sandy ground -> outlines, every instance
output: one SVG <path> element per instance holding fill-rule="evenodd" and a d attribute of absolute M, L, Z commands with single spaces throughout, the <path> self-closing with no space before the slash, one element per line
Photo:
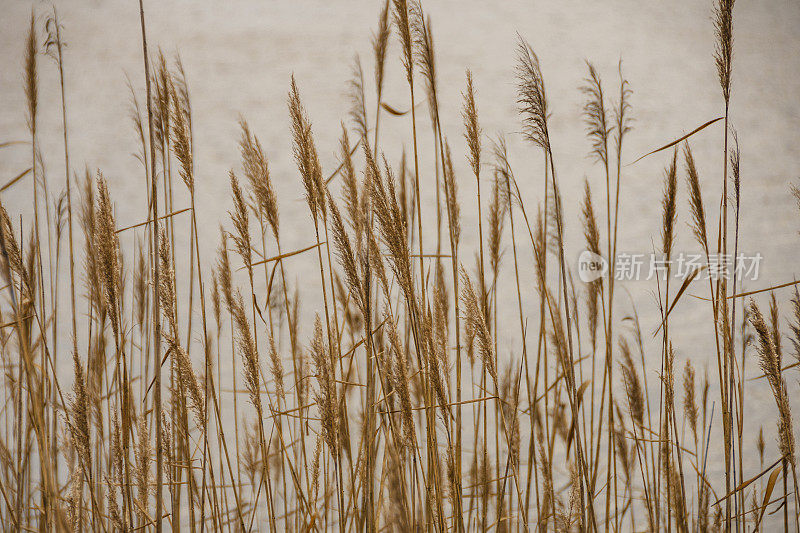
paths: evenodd
<path fill-rule="evenodd" d="M 712 56 L 714 44 L 710 3 L 685 0 L 663 3 L 620 0 L 601 2 L 510 1 L 499 2 L 426 1 L 436 45 L 443 128 L 452 146 L 464 211 L 473 212 L 475 185 L 468 168 L 460 111 L 467 67 L 474 73 L 480 121 L 487 137 L 505 136 L 524 200 L 531 211 L 542 198 L 542 161 L 538 151 L 522 141 L 515 103 L 514 67 L 517 32 L 530 42 L 540 58 L 551 109 L 551 137 L 566 208 L 567 256 L 574 263 L 583 246 L 578 211 L 584 176 L 592 185 L 599 214 L 604 218 L 604 175 L 590 157 L 581 116 L 582 96 L 578 88 L 586 74 L 585 59 L 596 64 L 609 94 L 616 94 L 618 60 L 631 84 L 634 125 L 624 153 L 619 250 L 648 254 L 660 239 L 660 199 L 666 152 L 629 165 L 637 157 L 722 114 L 723 105 Z M 348 121 L 347 85 L 356 53 L 361 56 L 367 82 L 370 120 L 374 121 L 370 37 L 377 24 L 379 2 L 268 2 L 234 0 L 230 2 L 146 2 L 149 40 L 171 58 L 179 51 L 189 80 L 193 109 L 197 187 L 204 256 L 211 257 L 217 245 L 219 223 L 226 223 L 229 201 L 228 169 L 238 169 L 237 119 L 243 115 L 264 144 L 281 204 L 284 249 L 302 248 L 313 240 L 313 229 L 304 204 L 299 177 L 292 159 L 286 97 L 291 73 L 295 74 L 313 124 L 324 169 L 334 170 L 341 121 Z M 742 154 L 742 205 L 740 250 L 764 255 L 760 278 L 745 287 L 752 290 L 797 278 L 796 254 L 800 216 L 787 189 L 797 181 L 800 78 L 800 2 L 775 0 L 770 2 L 739 2 L 735 12 L 735 54 L 731 116 Z M 144 93 L 137 2 L 56 1 L 64 27 L 67 94 L 73 171 L 101 169 L 109 180 L 120 226 L 144 221 L 144 169 L 134 156 L 139 149 L 130 118 L 130 84 L 141 102 Z M 42 20 L 50 4 L 14 0 L 5 4 L 0 17 L 0 142 L 27 136 L 22 85 L 22 59 L 31 6 Z M 716 376 L 709 304 L 686 297 L 671 319 L 678 369 L 687 357 Z M 40 65 L 41 105 L 40 140 L 52 196 L 61 189 L 64 174 L 55 63 L 42 55 Z M 692 139 L 711 226 L 715 226 L 721 179 L 722 129 L 720 122 Z M 618 316 L 626 316 L 635 301 L 653 361 L 659 357 L 657 342 L 650 340 L 658 322 L 654 282 L 636 281 L 618 293 Z M 749 417 L 753 430 L 745 442 L 752 449 L 762 420 L 767 434 L 774 434 L 774 406 L 765 382 L 747 383 Z M 426 111 L 420 118 L 424 217 L 434 213 L 432 139 Z M 381 146 L 390 162 L 397 163 L 403 145 L 410 149 L 408 122 L 382 115 Z M 384 100 L 394 107 L 408 109 L 408 97 L 399 61 L 399 49 L 393 37 Z M 681 173 L 677 251 L 698 252 L 690 232 L 686 190 Z M 31 217 L 30 182 L 3 192 L 3 201 L 13 216 Z M 0 151 L 0 181 L 9 179 L 30 163 L 24 146 Z M 475 249 L 477 222 L 473 214 L 464 215 L 463 249 Z M 315 279 L 314 262 L 297 259 L 288 265 L 298 280 Z M 510 250 L 500 285 L 501 300 L 513 296 Z M 500 353 L 519 352 L 518 330 L 510 327 Z M 536 300 L 532 270 L 522 271 L 526 302 Z M 500 324 L 517 324 L 515 306 L 500 306 Z M 311 296 L 304 301 L 304 314 L 310 317 L 316 304 Z M 712 475 L 719 479 L 721 465 L 712 452 Z M 767 439 L 768 458 L 777 454 L 775 439 Z M 797 373 L 786 376 L 796 398 Z M 691 292 L 705 296 L 708 288 L 699 285 Z M 657 380 L 654 363 L 648 370 L 652 384 Z M 189 204 L 179 193 L 175 207 Z M 135 236 L 129 232 L 123 245 L 131 245 Z M 783 302 L 791 295 L 785 290 L 778 295 Z"/>

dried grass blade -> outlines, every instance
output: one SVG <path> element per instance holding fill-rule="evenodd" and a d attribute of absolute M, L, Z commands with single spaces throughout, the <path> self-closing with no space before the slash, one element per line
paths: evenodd
<path fill-rule="evenodd" d="M 700 268 L 693 271 L 691 275 L 685 279 L 667 311 L 667 312 L 662 322 L 654 333 L 654 336 L 658 334 L 670 314 L 683 294 L 691 283 L 707 266 L 706 264 Z"/>
<path fill-rule="evenodd" d="M 118 234 L 127 230 L 132 229 L 143 226 L 154 221 L 150 218 L 149 220 L 142 222 L 116 230 L 117 235 Z M 191 207 L 187 207 L 158 217 L 158 220 L 166 219 L 185 212 L 191 210 Z"/>
<path fill-rule="evenodd" d="M 9 146 L 23 144 L 29 144 L 29 141 L 6 141 L 8 142 L 4 142 L 0 143 L 0 148 L 4 148 Z"/>
<path fill-rule="evenodd" d="M 322 241 L 322 242 L 311 245 L 302 249 L 284 253 L 276 256 L 270 257 L 266 259 L 251 263 L 251 266 L 255 266 L 275 261 L 281 260 L 285 258 L 300 254 L 326 244 L 326 241 Z"/>
<path fill-rule="evenodd" d="M 765 511 L 770 502 L 770 498 L 773 491 L 779 475 L 783 471 L 781 469 L 774 470 L 769 479 L 766 488 L 765 487 L 764 495 L 760 509 L 758 518 L 757 518 L 754 530 L 758 530 Z"/>
<path fill-rule="evenodd" d="M 741 491 L 770 471 L 782 461 L 782 459 L 778 459 L 760 473 L 741 483 L 735 488 L 712 504 L 712 507 L 717 505 L 721 502 L 733 495 Z M 780 470 L 775 471 L 780 473 Z M 776 475 L 774 471 L 773 476 Z"/>
<path fill-rule="evenodd" d="M 337 176 L 344 166 L 344 161 L 336 169 L 325 181 L 326 186 Z M 355 144 L 350 151 L 350 156 L 353 156 L 361 143 L 361 138 Z"/>
<path fill-rule="evenodd" d="M 654 154 L 672 147 L 687 139 L 693 135 L 699 132 L 709 126 L 725 118 L 723 117 L 719 117 L 703 124 L 695 129 L 689 133 L 675 140 L 640 157 L 634 161 L 628 164 L 629 165 L 634 164 L 648 156 Z"/>
<path fill-rule="evenodd" d="M 4 191 L 13 185 L 25 176 L 32 171 L 32 167 L 30 167 L 25 170 L 12 179 L 0 188 L 0 192 Z"/>

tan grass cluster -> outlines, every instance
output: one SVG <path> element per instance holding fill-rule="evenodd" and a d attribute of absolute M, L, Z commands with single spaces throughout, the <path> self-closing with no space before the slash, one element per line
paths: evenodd
<path fill-rule="evenodd" d="M 280 199 L 270 169 L 270 152 L 243 117 L 239 119 L 238 153 L 230 154 L 231 205 L 212 264 L 197 221 L 195 194 L 206 185 L 194 166 L 192 104 L 184 66 L 148 45 L 143 2 L 140 11 L 146 96 L 131 88 L 131 111 L 147 204 L 139 224 L 117 227 L 112 177 L 87 168 L 81 181 L 70 165 L 69 135 L 80 126 L 67 124 L 62 30 L 55 8 L 43 26 L 33 13 L 22 63 L 31 166 L 6 186 L 31 189 L 35 216 L 20 220 L 0 198 L 0 269 L 5 297 L 1 306 L 0 357 L 4 371 L 0 431 L 0 523 L 14 531 L 321 531 L 745 531 L 780 527 L 797 532 L 799 504 L 792 405 L 800 356 L 800 294 L 794 281 L 743 294 L 741 279 L 710 281 L 704 302 L 686 303 L 688 293 L 706 290 L 693 273 L 679 289 L 659 279 L 652 285 L 660 315 L 652 343 L 646 342 L 636 308 L 614 294 L 621 193 L 629 170 L 624 140 L 631 132 L 631 89 L 619 63 L 617 86 L 607 84 L 593 63 L 579 86 L 590 161 L 579 209 L 584 248 L 610 261 L 609 274 L 581 284 L 568 260 L 562 190 L 542 68 L 534 49 L 520 36 L 516 53 L 517 129 L 542 159 L 542 169 L 524 169 L 525 179 L 541 185 L 541 204 L 531 206 L 519 186 L 504 135 L 487 140 L 478 115 L 481 81 L 468 69 L 460 103 L 442 99 L 432 21 L 419 0 L 381 1 L 372 44 L 371 77 L 357 56 L 349 86 L 351 107 L 337 146 L 318 148 L 297 78 L 287 79 L 292 151 L 308 208 L 310 247 L 285 251 L 281 245 Z M 688 138 L 724 117 L 646 155 L 666 160 L 659 244 L 644 243 L 671 259 L 681 230 L 684 173 L 691 233 L 704 256 L 738 252 L 742 187 L 738 139 L 729 126 L 733 64 L 733 0 L 719 0 L 714 7 L 714 52 L 725 111 L 722 172 L 701 178 Z M 39 152 L 40 78 L 41 31 L 59 74 L 65 169 L 63 186 L 43 171 L 52 154 Z M 680 304 L 704 306 L 717 356 L 688 352 L 670 314 Z M 404 124 L 408 143 L 400 161 L 391 161 L 379 133 L 382 118 Z M 755 426 L 746 401 L 755 390 L 771 392 L 778 423 Z M 408 90 L 407 113 L 384 101 L 396 53 Z M 722 180 L 719 214 L 702 199 L 709 179 Z M 320 278 L 296 280 L 292 268 L 298 258 L 311 259 Z M 779 290 L 794 287 L 787 330 Z M 443 110 L 462 112 L 463 130 L 440 121 Z M 70 305 L 59 304 L 65 282 L 59 268 L 68 259 Z M 338 153 L 338 169 L 322 169 L 325 149 Z M 773 293 L 765 317 L 756 301 L 766 291 Z M 467 162 L 478 194 L 457 172 Z M 418 137 L 433 140 L 425 158 Z M 176 175 L 187 189 L 173 196 Z M 428 117 L 416 120 L 419 105 L 427 105 Z M 433 136 L 417 134 L 427 119 Z M 465 154 L 450 141 L 464 136 Z M 467 246 L 466 234 L 477 234 L 476 246 Z M 285 209 L 291 225 L 301 218 Z"/>

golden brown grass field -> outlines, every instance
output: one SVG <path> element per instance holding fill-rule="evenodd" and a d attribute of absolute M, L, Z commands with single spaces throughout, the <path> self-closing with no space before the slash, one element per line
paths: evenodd
<path fill-rule="evenodd" d="M 691 64 L 653 58 L 683 78 L 704 75 L 697 98 L 683 93 L 659 104 L 644 75 L 622 61 L 578 62 L 589 50 L 575 50 L 573 58 L 547 57 L 533 43 L 558 40 L 568 26 L 553 25 L 549 36 L 508 28 L 502 69 L 483 64 L 457 72 L 440 57 L 470 59 L 470 52 L 437 37 L 438 21 L 419 0 L 387 0 L 366 4 L 371 22 L 346 83 L 322 84 L 312 41 L 323 33 L 336 51 L 335 28 L 315 33 L 329 7 L 291 12 L 310 21 L 305 34 L 259 33 L 257 16 L 245 29 L 254 52 L 203 64 L 219 35 L 192 46 L 191 63 L 160 43 L 170 37 L 142 0 L 102 34 L 127 59 L 110 70 L 123 89 L 112 93 L 82 65 L 62 12 L 79 9 L 35 3 L 29 16 L 18 8 L 1 23 L 20 41 L 2 52 L 3 117 L 15 117 L 0 133 L 0 482 L 0 524 L 7 531 L 681 531 L 800 531 L 793 410 L 800 408 L 800 288 L 796 282 L 800 195 L 796 173 L 776 181 L 779 155 L 794 150 L 791 134 L 769 137 L 777 100 L 795 105 L 798 94 L 753 97 L 737 56 L 738 3 L 710 0 Z M 192 96 L 195 78 L 245 107 L 210 126 L 215 105 Z M 234 83 L 259 65 L 258 45 L 294 51 L 274 54 L 286 76 Z M 81 110 L 124 106 L 126 120 L 101 126 Z M 764 260 L 762 275 L 737 266 L 755 256 Z M 753 65 L 749 21 L 743 62 Z M 628 269 L 633 254 L 644 261 L 640 277 Z M 100 162 L 80 159 L 95 142 Z M 645 85 L 641 117 L 634 79 Z M 736 115 L 739 90 L 750 114 Z M 237 89 L 264 100 L 236 101 Z M 563 79 L 578 68 L 567 97 Z M 346 94 L 314 101 L 306 95 Z M 444 20 L 445 38 L 458 33 Z M 782 112 L 797 127 L 795 110 Z M 441 19 L 448 11 L 430 0 Z M 707 101 L 712 111 L 691 112 Z M 561 135 L 579 127 L 579 138 Z"/>

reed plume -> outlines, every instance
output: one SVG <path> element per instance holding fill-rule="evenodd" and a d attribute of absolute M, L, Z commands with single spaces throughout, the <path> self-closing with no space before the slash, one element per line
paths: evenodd
<path fill-rule="evenodd" d="M 667 260 L 671 257 L 674 240 L 674 228 L 677 217 L 676 195 L 677 193 L 677 174 L 676 170 L 677 154 L 677 148 L 673 153 L 672 160 L 669 167 L 665 170 L 664 187 L 664 191 L 662 199 L 662 251 Z"/>
<path fill-rule="evenodd" d="M 684 412 L 686 420 L 688 420 L 690 429 L 696 442 L 697 438 L 698 409 L 695 396 L 695 371 L 691 361 L 687 360 L 684 369 L 683 381 L 684 389 Z"/>
<path fill-rule="evenodd" d="M 368 129 L 363 70 L 361 64 L 360 57 L 356 55 L 352 69 L 352 74 L 350 82 L 350 92 L 351 108 L 350 115 L 356 126 L 360 139 L 366 142 Z"/>
<path fill-rule="evenodd" d="M 528 141 L 549 151 L 549 136 L 547 127 L 548 109 L 543 78 L 541 72 L 538 57 L 528 43 L 518 36 L 517 55 L 517 102 L 519 111 L 522 115 L 524 135 Z"/>
<path fill-rule="evenodd" d="M 793 295 L 791 299 L 792 317 L 792 323 L 789 325 L 792 332 L 791 342 L 793 347 L 795 359 L 800 363 L 800 291 L 795 287 Z"/>
<path fill-rule="evenodd" d="M 733 32 L 732 27 L 734 0 L 719 0 L 714 9 L 714 25 L 716 41 L 716 45 L 714 55 L 720 85 L 723 93 L 723 97 L 727 107 L 730 97 L 730 93 L 733 47 Z"/>
<path fill-rule="evenodd" d="M 350 295 L 361 312 L 365 314 L 369 312 L 367 308 L 368 302 L 368 296 L 364 292 L 358 270 L 356 257 L 347 234 L 338 208 L 329 192 L 327 196 L 331 218 L 331 223 L 334 242 L 339 260 L 343 268 Z"/>
<path fill-rule="evenodd" d="M 343 186 L 344 202 L 350 223 L 356 236 L 356 241 L 360 243 L 366 222 L 361 205 L 362 198 L 359 192 L 359 187 L 355 169 L 350 151 L 351 150 L 349 138 L 346 127 L 342 123 L 342 136 L 340 142 L 340 156 L 342 168 L 341 173 L 343 181 Z M 364 196 L 368 194 L 368 191 L 363 191 Z"/>
<path fill-rule="evenodd" d="M 620 353 L 622 360 L 620 364 L 628 402 L 628 406 L 631 418 L 640 428 L 644 426 L 644 415 L 645 405 L 642 386 L 631 353 L 629 345 L 625 337 L 620 337 L 619 342 Z"/>
<path fill-rule="evenodd" d="M 496 383 L 497 379 L 497 371 L 495 365 L 493 343 L 471 279 L 462 268 L 461 277 L 463 281 L 463 287 L 461 297 L 464 304 L 464 310 L 467 327 L 474 331 L 478 342 L 478 349 L 484 366 L 487 372 Z"/>
<path fill-rule="evenodd" d="M 408 6 L 406 0 L 392 0 L 393 6 L 393 19 L 399 36 L 402 52 L 401 58 L 408 82 L 412 84 L 413 74 L 413 45 Z"/>
<path fill-rule="evenodd" d="M 30 132 L 35 138 L 37 127 L 38 108 L 39 104 L 38 87 L 37 56 L 39 47 L 37 36 L 35 14 L 33 8 L 31 11 L 30 24 L 26 42 L 24 65 L 25 92 L 27 107 L 27 121 Z"/>
<path fill-rule="evenodd" d="M 692 216 L 692 228 L 696 239 L 708 254 L 708 248 L 705 214 L 702 197 L 700 182 L 693 155 L 689 143 L 684 144 L 684 153 L 687 177 L 687 182 L 689 190 L 690 205 Z"/>
<path fill-rule="evenodd" d="M 89 399 L 82 365 L 76 352 L 73 352 L 73 363 L 74 373 L 73 396 L 70 402 L 70 416 L 71 422 L 68 426 L 70 430 L 71 437 L 79 458 L 81 469 L 87 473 L 87 478 L 91 479 L 91 469 L 92 465 L 89 420 Z"/>
<path fill-rule="evenodd" d="M 758 361 L 761 369 L 766 377 L 774 396 L 779 413 L 778 424 L 778 442 L 782 457 L 788 460 L 794 469 L 795 464 L 794 445 L 794 436 L 792 428 L 792 418 L 786 385 L 782 373 L 779 356 L 774 342 L 774 338 L 762 314 L 755 301 L 751 298 L 749 306 L 751 315 L 750 319 L 759 342 L 758 349 Z"/>
<path fill-rule="evenodd" d="M 263 411 L 261 399 L 259 355 L 254 343 L 241 292 L 237 290 L 230 305 L 230 311 L 236 326 L 237 347 L 241 355 L 244 366 L 245 383 L 251 402 L 260 416 Z"/>
<path fill-rule="evenodd" d="M 332 455 L 337 456 L 338 452 L 338 417 L 337 396 L 334 372 L 328 354 L 328 349 L 325 342 L 322 325 L 319 316 L 315 317 L 314 335 L 311 344 L 311 357 L 314 365 L 318 388 L 315 393 L 315 397 L 322 423 L 322 439 L 329 449 Z"/>
<path fill-rule="evenodd" d="M 292 123 L 294 146 L 294 156 L 299 169 L 306 193 L 306 199 L 313 217 L 323 215 L 326 207 L 324 182 L 316 148 L 311 129 L 311 125 L 301 101 L 299 91 L 294 76 L 292 76 L 289 97 L 289 107 Z"/>
<path fill-rule="evenodd" d="M 4 258 L 10 271 L 25 279 L 25 272 L 23 264 L 21 252 L 14 234 L 14 230 L 8 213 L 0 201 L 0 230 L 2 233 L 2 242 Z"/>
<path fill-rule="evenodd" d="M 601 79 L 596 69 L 591 63 L 587 62 L 589 75 L 581 89 L 587 99 L 583 109 L 584 120 L 586 124 L 586 132 L 592 144 L 592 155 L 606 166 L 609 158 L 608 149 L 608 139 L 612 127 L 608 123 L 608 113 L 606 109 Z"/>
<path fill-rule="evenodd" d="M 97 223 L 94 236 L 94 248 L 98 255 L 98 265 L 103 296 L 106 305 L 112 310 L 110 317 L 115 336 L 119 334 L 120 330 L 119 302 L 121 287 L 121 265 L 119 253 L 119 242 L 116 232 L 116 225 L 111 200 L 109 195 L 106 181 L 102 173 L 98 170 L 97 177 Z"/>
<path fill-rule="evenodd" d="M 172 136 L 170 137 L 175 155 L 180 165 L 179 174 L 190 192 L 194 187 L 194 180 L 191 123 L 191 110 L 188 95 L 188 88 L 183 84 L 179 84 L 177 89 L 175 77 L 169 76 L 169 88 L 170 100 L 173 105 L 171 111 Z"/>
<path fill-rule="evenodd" d="M 243 263 L 252 278 L 252 257 L 251 238 L 247 205 L 245 199 L 244 194 L 234 173 L 230 170 L 229 174 L 234 206 L 233 211 L 229 213 L 234 227 L 234 232 L 228 235 L 233 239 L 235 248 Z"/>
<path fill-rule="evenodd" d="M 495 274 L 500 270 L 500 266 L 502 254 L 502 239 L 509 206 L 508 195 L 499 175 L 495 173 L 495 179 L 493 180 L 492 195 L 489 206 L 489 234 L 488 241 L 489 245 L 490 267 Z"/>
<path fill-rule="evenodd" d="M 269 348 L 270 368 L 275 385 L 276 393 L 279 399 L 285 399 L 284 380 L 284 373 L 283 364 L 280 356 L 277 351 L 273 337 L 270 334 L 269 339 Z"/>
<path fill-rule="evenodd" d="M 439 109 L 437 75 L 433 38 L 430 18 L 426 18 L 421 2 L 417 0 L 412 0 L 408 8 L 410 26 L 415 52 L 415 62 L 418 66 L 426 84 L 426 91 L 431 116 L 436 128 L 440 127 L 438 123 Z"/>
<path fill-rule="evenodd" d="M 592 198 L 591 189 L 588 180 L 584 180 L 584 197 L 582 206 L 583 226 L 584 235 L 588 250 L 597 256 L 601 256 L 600 243 L 600 235 L 597 224 Z"/>
<path fill-rule="evenodd" d="M 245 120 L 241 118 L 240 125 L 242 132 L 239 143 L 244 173 L 250 185 L 253 196 L 259 212 L 267 221 L 276 239 L 278 239 L 279 231 L 279 215 L 277 199 L 270 175 L 268 162 L 258 138 L 251 133 L 249 126 Z"/>
<path fill-rule="evenodd" d="M 453 241 L 455 248 L 459 244 L 461 232 L 461 225 L 460 204 L 458 200 L 458 188 L 449 145 L 446 142 L 445 147 L 444 180 L 445 198 L 447 207 L 449 227 L 451 228 Z"/>
<path fill-rule="evenodd" d="M 390 0 L 386 0 L 379 14 L 379 24 L 377 32 L 372 36 L 372 43 L 375 60 L 375 66 L 374 71 L 377 99 L 380 105 L 384 82 L 386 54 L 388 47 L 391 32 L 390 27 Z"/>

